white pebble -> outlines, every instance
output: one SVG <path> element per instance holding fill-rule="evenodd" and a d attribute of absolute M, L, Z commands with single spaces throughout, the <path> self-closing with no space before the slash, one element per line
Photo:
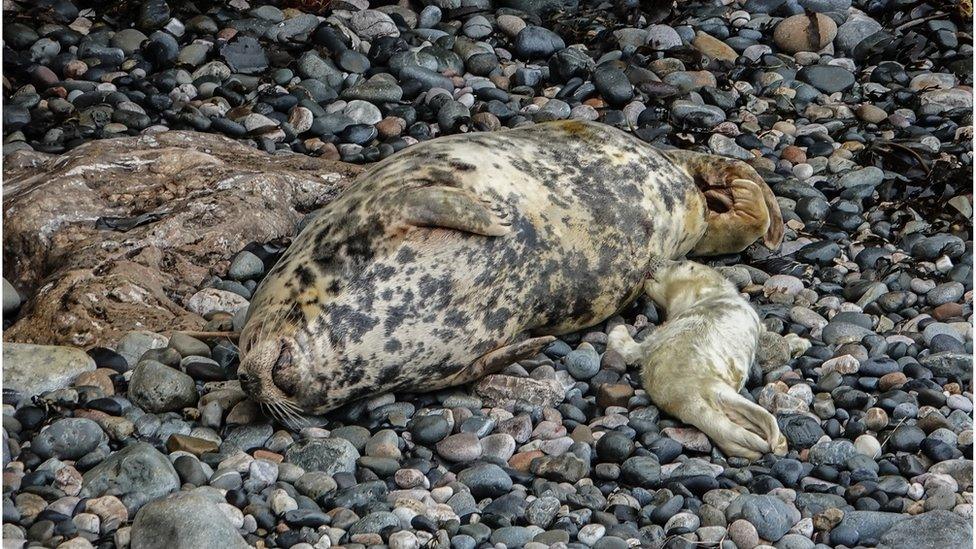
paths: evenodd
<path fill-rule="evenodd" d="M 578 533 L 577 538 L 580 542 L 588 546 L 593 546 L 598 541 L 603 538 L 606 532 L 606 527 L 600 524 L 588 524 L 580 529 Z"/>
<path fill-rule="evenodd" d="M 417 549 L 420 545 L 419 541 L 414 533 L 406 530 L 402 530 L 389 535 L 389 545 L 390 549 Z"/>
<path fill-rule="evenodd" d="M 269 503 L 272 511 L 279 516 L 288 511 L 294 510 L 298 508 L 297 502 L 283 489 L 277 489 L 272 492 L 271 496 L 269 499 Z"/>
<path fill-rule="evenodd" d="M 860 453 L 873 459 L 877 459 L 881 454 L 881 446 L 879 441 L 873 435 L 866 434 L 858 436 L 854 443 L 856 450 Z"/>

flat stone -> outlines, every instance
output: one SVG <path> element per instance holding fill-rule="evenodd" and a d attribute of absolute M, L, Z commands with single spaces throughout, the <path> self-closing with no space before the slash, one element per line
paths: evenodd
<path fill-rule="evenodd" d="M 4 388 L 18 391 L 26 398 L 46 392 L 68 387 L 81 373 L 94 371 L 96 367 L 95 361 L 82 350 L 71 347 L 40 345 L 22 343 L 4 342 L 2 346 Z"/>
<path fill-rule="evenodd" d="M 702 53 L 714 59 L 733 62 L 739 57 L 735 50 L 724 42 L 704 32 L 699 30 L 692 41 L 692 45 Z"/>
<path fill-rule="evenodd" d="M 155 413 L 177 411 L 196 405 L 198 398 L 194 380 L 188 375 L 176 369 L 154 361 L 146 360 L 138 364 L 133 372 L 129 387 L 129 397 L 133 403 L 147 411 Z"/>
<path fill-rule="evenodd" d="M 798 79 L 811 85 L 820 91 L 829 94 L 841 91 L 845 91 L 853 86 L 855 82 L 855 76 L 849 71 L 842 67 L 830 65 L 813 65 L 802 68 L 797 75 Z"/>
<path fill-rule="evenodd" d="M 502 407 L 520 400 L 534 407 L 554 407 L 562 402 L 565 392 L 561 384 L 553 379 L 537 379 L 498 374 L 487 376 L 474 385 L 474 392 L 484 400 L 485 405 Z"/>
<path fill-rule="evenodd" d="M 97 497 L 109 493 L 120 494 L 122 500 L 130 510 L 137 509 L 147 502 L 159 498 L 180 488 L 180 480 L 175 470 L 167 457 L 145 442 L 136 442 L 113 454 L 84 474 L 81 497 Z"/>
<path fill-rule="evenodd" d="M 284 454 L 287 461 L 301 467 L 307 471 L 321 471 L 333 475 L 340 472 L 347 473 L 354 473 L 356 469 L 356 460 L 361 456 L 354 446 L 347 440 L 340 438 L 317 438 L 302 440 L 289 447 Z"/>

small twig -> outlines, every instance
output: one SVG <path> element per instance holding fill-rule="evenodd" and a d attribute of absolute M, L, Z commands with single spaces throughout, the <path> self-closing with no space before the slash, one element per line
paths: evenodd
<path fill-rule="evenodd" d="M 912 27 L 930 20 L 940 19 L 948 17 L 948 14 L 939 12 L 939 13 L 932 14 L 919 18 L 913 20 L 898 26 L 895 29 L 896 32 L 902 31 L 905 29 Z"/>
<path fill-rule="evenodd" d="M 196 338 L 226 338 L 236 340 L 240 338 L 240 332 L 228 331 L 190 331 L 178 330 L 173 333 L 179 333 Z"/>
<path fill-rule="evenodd" d="M 906 421 L 907 417 L 903 417 L 891 432 L 885 439 L 881 444 L 882 450 L 886 444 L 901 425 Z"/>

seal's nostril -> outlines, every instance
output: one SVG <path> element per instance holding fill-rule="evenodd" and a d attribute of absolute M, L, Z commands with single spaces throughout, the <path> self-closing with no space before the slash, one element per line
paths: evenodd
<path fill-rule="evenodd" d="M 241 384 L 244 385 L 248 385 L 251 383 L 252 379 L 250 375 L 246 373 L 238 373 L 238 378 Z"/>

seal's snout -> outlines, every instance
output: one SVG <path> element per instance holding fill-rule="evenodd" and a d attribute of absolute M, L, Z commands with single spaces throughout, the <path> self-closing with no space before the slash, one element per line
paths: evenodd
<path fill-rule="evenodd" d="M 281 337 L 278 341 L 278 349 L 277 356 L 271 368 L 271 376 L 274 383 L 281 391 L 288 395 L 292 395 L 296 390 L 298 381 L 295 370 L 295 360 L 296 344 L 293 339 Z"/>
<path fill-rule="evenodd" d="M 293 338 L 286 336 L 273 336 L 264 340 L 256 342 L 243 357 L 238 372 L 238 379 L 244 391 L 272 416 L 283 422 L 297 425 L 303 422 L 303 410 L 299 401 L 301 354 L 299 345 Z"/>
<path fill-rule="evenodd" d="M 243 358 L 238 371 L 238 378 L 244 391 L 257 401 L 264 401 L 290 397 L 297 388 L 296 362 L 297 344 L 293 338 L 284 336 L 269 338 L 254 344 Z"/>
<path fill-rule="evenodd" d="M 245 372 L 239 372 L 238 378 L 244 391 L 249 394 L 253 395 L 259 393 L 259 382 L 258 378 Z"/>

